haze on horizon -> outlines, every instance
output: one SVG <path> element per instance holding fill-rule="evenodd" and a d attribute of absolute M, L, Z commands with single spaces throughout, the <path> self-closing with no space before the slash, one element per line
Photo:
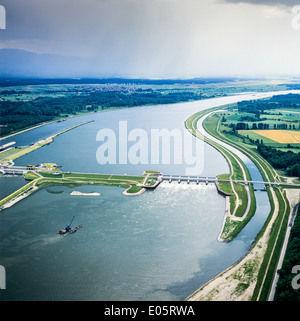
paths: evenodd
<path fill-rule="evenodd" d="M 297 4 L 297 0 L 246 0 L 242 1 L 234 0 L 92 0 L 85 1 L 75 0 L 2 0 L 0 4 L 6 8 L 6 30 L 0 30 L 0 49 L 7 48 L 21 49 L 35 53 L 52 54 L 70 57 L 70 64 L 74 56 L 78 65 L 79 58 L 87 62 L 85 72 L 90 75 L 155 78 L 180 77 L 233 76 L 248 76 L 281 75 L 300 76 L 300 29 L 292 28 L 292 22 L 296 15 L 292 11 L 292 7 Z"/>

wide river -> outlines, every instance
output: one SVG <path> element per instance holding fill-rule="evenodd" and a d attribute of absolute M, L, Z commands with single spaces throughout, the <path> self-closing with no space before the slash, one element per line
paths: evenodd
<path fill-rule="evenodd" d="M 155 191 L 149 191 L 139 196 L 131 197 L 122 195 L 122 188 L 90 185 L 72 188 L 57 186 L 42 189 L 11 207 L 0 212 L 0 264 L 6 268 L 6 289 L 0 291 L 0 300 L 182 300 L 211 278 L 235 262 L 246 253 L 270 211 L 267 194 L 263 192 L 256 192 L 258 209 L 254 217 L 242 232 L 230 243 L 217 242 L 225 211 L 225 199 L 217 193 L 214 185 L 162 183 Z M 56 137 L 53 143 L 16 160 L 16 165 L 22 165 L 52 162 L 62 165 L 62 170 L 100 173 L 141 174 L 146 169 L 156 169 L 168 174 L 185 174 L 187 164 L 172 162 L 168 164 L 159 163 L 133 164 L 99 164 L 96 155 L 101 142 L 96 139 L 99 130 L 112 129 L 118 138 L 119 121 L 127 122 L 128 132 L 134 129 L 147 133 L 150 138 L 152 129 L 178 129 L 184 133 L 184 120 L 197 111 L 234 102 L 268 96 L 273 93 L 260 94 L 246 94 L 187 103 L 123 109 L 70 118 L 63 122 L 46 125 L 13 137 L 0 143 L 16 141 L 18 146 L 30 144 L 57 132 L 88 120 L 94 121 Z M 200 142 L 202 148 L 201 164 L 196 171 L 199 176 L 212 176 L 230 172 L 224 157 L 210 146 Z M 26 183 L 21 177 L 1 176 L 0 181 L 1 198 Z M 73 225 L 83 224 L 83 228 L 73 235 L 59 236 L 56 232 L 68 224 L 72 216 L 76 216 Z M 74 190 L 84 192 L 99 192 L 102 196 L 74 196 L 69 193 Z"/>

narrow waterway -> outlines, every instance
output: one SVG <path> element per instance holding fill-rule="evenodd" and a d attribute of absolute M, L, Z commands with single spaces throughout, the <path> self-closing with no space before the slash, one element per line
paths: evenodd
<path fill-rule="evenodd" d="M 244 162 L 248 169 L 250 173 L 251 177 L 253 181 L 263 181 L 263 178 L 260 172 L 256 166 L 251 160 L 251 159 L 240 151 L 232 146 L 228 144 L 223 142 L 206 132 L 205 131 L 203 127 L 203 121 L 212 114 L 211 113 L 204 116 L 198 121 L 197 126 L 198 130 L 207 137 L 212 140 L 225 147 L 236 155 Z M 259 184 L 254 184 L 254 188 L 257 189 L 261 189 L 263 185 Z"/>

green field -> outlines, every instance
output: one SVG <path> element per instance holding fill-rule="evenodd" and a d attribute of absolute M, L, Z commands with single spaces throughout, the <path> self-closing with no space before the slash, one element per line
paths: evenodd
<path fill-rule="evenodd" d="M 248 255 L 241 260 L 242 264 L 236 272 L 234 268 L 227 278 L 230 286 L 230 278 L 236 280 L 240 280 L 235 289 L 240 295 L 247 289 L 252 282 L 255 282 L 255 288 L 252 294 L 252 300 L 267 300 L 270 287 L 272 282 L 284 237 L 290 211 L 289 203 L 285 193 L 281 188 L 273 188 L 267 187 L 267 192 L 270 200 L 271 210 L 267 220 L 260 232 L 258 234 L 253 245 L 253 249 L 259 253 L 252 257 Z M 265 181 L 281 181 L 276 172 L 269 163 L 264 160 L 256 151 L 256 146 L 244 143 L 241 137 L 234 135 L 228 134 L 228 130 L 221 131 L 223 128 L 228 129 L 228 127 L 220 125 L 224 113 L 214 114 L 206 118 L 203 125 L 210 134 L 233 146 L 245 154 L 253 161 L 260 171 Z M 230 216 L 226 215 L 222 233 L 224 236 L 228 235 L 235 236 L 235 231 L 242 228 L 241 223 L 245 223 L 236 220 L 232 220 Z M 213 295 L 227 286 L 225 279 L 219 287 L 217 281 L 216 284 L 208 294 L 207 299 L 213 300 Z M 263 238 L 260 237 L 265 233 L 269 228 L 269 238 L 265 244 L 259 244 Z M 226 192 L 230 191 L 228 184 L 224 184 L 222 187 Z M 257 264 L 260 257 L 264 257 L 261 263 Z M 194 125 L 193 121 L 189 120 L 189 126 Z M 222 175 L 221 178 L 226 179 L 229 175 Z M 271 222 L 274 214 L 276 218 L 272 224 Z M 219 278 L 211 279 L 212 284 Z M 203 285 L 198 292 L 201 296 Z M 275 205 L 278 204 L 278 213 Z M 237 189 L 236 184 L 233 189 Z"/>
<path fill-rule="evenodd" d="M 240 130 L 239 129 L 238 134 L 243 136 L 248 139 L 253 139 L 254 141 L 259 140 L 259 142 L 263 142 L 264 144 L 273 146 L 274 147 L 282 147 L 283 145 L 286 146 L 286 144 L 281 144 L 271 139 L 258 134 L 251 130 Z"/>
<path fill-rule="evenodd" d="M 291 126 L 295 125 L 295 129 L 299 130 L 300 122 L 300 116 L 299 109 L 293 109 L 288 110 L 278 109 L 267 110 L 256 119 L 254 113 L 243 112 L 239 112 L 233 109 L 230 111 L 222 112 L 221 115 L 225 117 L 226 121 L 226 125 L 235 124 L 242 122 L 246 123 L 250 128 L 255 123 L 267 124 L 271 127 L 268 129 L 274 129 L 274 125 L 284 125 Z"/>
<path fill-rule="evenodd" d="M 280 143 L 272 139 L 254 132 L 252 130 L 278 130 L 299 131 L 300 125 L 300 116 L 299 109 L 274 109 L 265 111 L 256 119 L 255 114 L 247 112 L 239 112 L 233 108 L 229 111 L 217 113 L 222 119 L 220 126 L 220 131 L 225 133 L 232 140 L 238 143 L 243 143 L 250 147 L 254 143 L 261 143 L 275 148 L 291 150 L 297 153 L 300 152 L 300 144 L 296 143 Z M 242 122 L 247 129 L 237 129 L 234 135 L 231 128 L 239 126 Z"/>
<path fill-rule="evenodd" d="M 255 290 L 254 289 L 252 300 L 267 300 L 270 287 L 272 282 L 284 237 L 290 212 L 289 202 L 283 189 L 285 187 L 275 188 L 267 187 L 271 208 L 270 214 L 262 229 L 258 234 L 255 240 L 255 244 L 259 242 L 260 238 L 268 227 L 274 214 L 276 218 L 270 229 L 270 237 L 268 240 L 267 247 L 262 264 L 259 267 Z M 249 157 L 254 162 L 261 172 L 264 180 L 271 181 L 282 181 L 282 178 L 278 176 L 276 172 L 256 151 L 255 146 L 243 142 L 243 139 L 235 135 L 228 134 L 228 126 L 220 126 L 221 120 L 225 113 L 220 113 L 209 117 L 208 122 L 213 130 L 213 123 L 217 123 L 220 125 L 215 127 L 214 136 L 228 143 L 241 151 Z M 230 222 L 227 222 L 228 217 L 227 216 L 224 228 L 224 233 L 230 232 Z M 251 278 L 253 274 L 253 270 L 246 271 L 248 272 L 243 271 L 247 278 Z M 278 202 L 278 213 L 277 218 L 275 212 L 275 202 Z M 240 222 L 231 222 L 231 224 L 235 224 L 238 226 Z M 225 128 L 227 130 L 223 131 L 221 130 Z M 249 285 L 245 283 L 244 286 Z"/>

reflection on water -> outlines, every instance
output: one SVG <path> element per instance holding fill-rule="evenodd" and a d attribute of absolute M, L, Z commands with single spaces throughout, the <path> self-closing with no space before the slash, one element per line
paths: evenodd
<path fill-rule="evenodd" d="M 50 188 L 63 193 L 50 193 L 43 189 L 0 213 L 0 264 L 6 267 L 7 274 L 7 289 L 0 292 L 0 300 L 182 300 L 204 283 L 244 255 L 262 225 L 269 210 L 266 194 L 256 194 L 259 208 L 255 216 L 238 237 L 229 244 L 216 242 L 224 217 L 225 203 L 212 184 L 181 184 L 164 182 L 155 191 L 147 192 L 137 197 L 124 197 L 121 188 L 102 186 L 76 186 L 76 191 L 101 193 L 100 197 L 70 196 L 71 188 L 59 186 Z M 101 127 L 114 128 L 120 120 L 128 120 L 129 128 L 134 128 L 136 124 L 148 131 L 152 128 L 184 128 L 183 121 L 196 111 L 242 99 L 236 96 L 189 103 L 122 110 L 85 116 L 81 119 L 68 119 L 62 126 L 70 127 L 71 123 L 85 121 L 94 118 L 95 122 L 75 129 L 57 137 L 54 142 L 17 160 L 15 164 L 24 165 L 35 163 L 53 162 L 62 165 L 64 170 L 104 173 L 141 174 L 150 165 L 99 165 L 96 160 L 97 141 L 96 134 Z M 228 166 L 224 158 L 212 147 L 205 145 L 204 156 L 204 170 L 198 175 L 211 176 L 228 172 Z M 48 126 L 14 137 L 14 141 L 30 143 L 48 135 L 54 129 Z M 151 167 L 167 174 L 184 174 L 184 168 L 174 164 L 159 164 Z M 62 236 L 55 234 L 69 223 L 72 216 L 75 216 L 74 226 L 82 224 L 83 228 L 74 234 Z M 5 195 L 14 183 L 12 178 L 10 184 L 2 184 Z"/>
<path fill-rule="evenodd" d="M 122 188 L 99 186 L 83 186 L 75 188 L 83 192 L 99 191 L 102 197 L 78 197 L 70 196 L 71 189 L 67 187 L 57 187 L 64 192 L 60 194 L 50 194 L 44 189 L 3 212 L 0 217 L 1 229 L 0 261 L 8 270 L 7 290 L 1 294 L 1 299 L 24 300 L 122 300 L 182 300 L 201 283 L 220 271 L 232 260 L 238 259 L 248 245 L 242 241 L 230 246 L 215 241 L 222 223 L 224 208 L 224 200 L 216 191 L 214 186 L 192 186 L 164 183 L 155 191 L 145 193 L 137 197 L 126 197 L 121 194 Z M 83 224 L 83 228 L 72 235 L 59 236 L 55 233 L 67 224 L 74 214 L 75 224 Z M 189 281 L 197 276 L 197 282 L 193 284 Z M 193 198 L 193 202 L 186 201 Z"/>

